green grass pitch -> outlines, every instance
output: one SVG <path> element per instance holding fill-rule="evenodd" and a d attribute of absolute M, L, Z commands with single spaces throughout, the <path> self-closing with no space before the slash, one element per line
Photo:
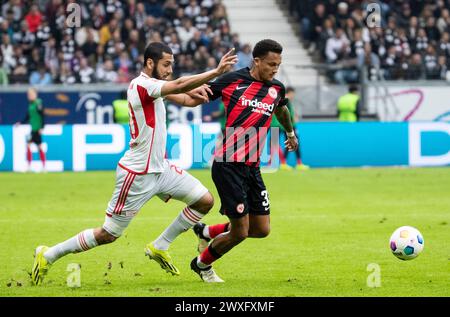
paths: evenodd
<path fill-rule="evenodd" d="M 370 169 L 314 169 L 305 172 L 285 171 L 263 175 L 268 188 L 271 202 L 271 234 L 266 239 L 248 239 L 217 262 L 214 268 L 227 283 L 210 285 L 204 284 L 189 268 L 190 261 L 196 254 L 196 239 L 192 231 L 184 233 L 172 244 L 171 253 L 182 274 L 175 278 L 166 273 L 155 263 L 144 256 L 144 245 L 158 236 L 184 206 L 181 202 L 171 201 L 166 204 L 156 198 L 147 203 L 130 225 L 123 236 L 114 243 L 79 254 L 70 254 L 53 265 L 42 286 L 36 287 L 31 285 L 27 272 L 31 270 L 33 249 L 40 244 L 53 245 L 75 235 L 83 229 L 101 226 L 104 219 L 104 211 L 112 193 L 115 179 L 115 172 L 24 174 L 0 173 L 0 268 L 0 296 L 165 296 L 170 297 L 193 296 L 269 297 L 306 296 L 450 296 L 450 168 L 375 168 Z M 391 254 L 389 247 L 389 237 L 396 228 L 403 225 L 416 226 L 422 233 L 426 242 L 423 254 L 411 261 L 400 261 Z M 209 171 L 192 171 L 212 192 L 217 200 L 214 208 L 204 220 L 208 223 L 225 222 L 226 218 L 217 213 L 220 203 Z M 67 287 L 67 268 L 70 263 L 81 264 L 81 288 Z M 380 287 L 368 287 L 367 280 L 372 271 L 367 268 L 372 262 L 380 267 Z"/>

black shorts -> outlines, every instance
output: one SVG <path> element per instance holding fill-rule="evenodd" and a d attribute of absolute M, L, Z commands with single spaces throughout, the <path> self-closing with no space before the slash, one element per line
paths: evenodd
<path fill-rule="evenodd" d="M 212 178 L 218 191 L 221 201 L 221 207 L 220 212 L 230 218 L 239 218 L 247 214 L 262 215 L 270 215 L 270 205 L 267 191 L 261 175 L 259 167 L 253 167 L 240 163 L 236 163 L 218 162 L 214 161 L 212 167 Z"/>
<path fill-rule="evenodd" d="M 42 139 L 41 134 L 37 131 L 32 131 L 30 136 L 28 140 L 28 142 L 31 142 L 36 144 L 39 145 L 42 143 Z"/>

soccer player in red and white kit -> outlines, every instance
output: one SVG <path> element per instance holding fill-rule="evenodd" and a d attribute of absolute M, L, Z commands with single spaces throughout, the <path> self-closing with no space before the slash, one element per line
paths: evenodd
<path fill-rule="evenodd" d="M 210 282 L 209 273 L 212 269 L 211 264 L 248 237 L 255 238 L 264 238 L 270 233 L 270 207 L 268 193 L 260 173 L 260 157 L 271 121 L 274 113 L 287 133 L 286 148 L 290 151 L 295 151 L 298 145 L 287 106 L 288 100 L 285 95 L 285 86 L 274 78 L 281 64 L 282 46 L 274 40 L 266 39 L 257 43 L 253 50 L 253 63 L 251 68 L 245 68 L 225 74 L 209 84 L 213 93 L 211 99 L 221 98 L 225 107 L 226 115 L 225 134 L 220 145 L 216 147 L 212 169 L 212 177 L 221 200 L 220 212 L 230 218 L 228 223 L 207 226 L 200 222 L 192 228 L 199 238 L 199 250 L 201 254 L 191 261 L 191 268 L 206 282 Z M 215 281 L 223 281 L 216 275 Z"/>
<path fill-rule="evenodd" d="M 223 56 L 217 68 L 197 75 L 187 76 L 171 81 L 166 80 L 171 75 L 174 61 L 172 50 L 164 43 L 151 43 L 146 47 L 144 55 L 144 68 L 140 75 L 131 81 L 127 93 L 129 109 L 131 142 L 129 149 L 120 160 L 116 172 L 116 186 L 106 211 L 105 221 L 102 227 L 85 230 L 65 241 L 51 247 L 40 246 L 35 249 L 35 258 L 32 270 L 32 282 L 36 285 L 40 284 L 53 263 L 67 254 L 86 251 L 100 245 L 111 243 L 121 236 L 125 229 L 144 204 L 155 195 L 166 202 L 171 198 L 183 201 L 187 205 L 156 240 L 146 245 L 145 254 L 160 264 L 163 269 L 174 275 L 180 275 L 179 271 L 173 264 L 168 251 L 170 245 L 176 237 L 198 223 L 213 206 L 213 196 L 198 180 L 185 171 L 173 165 L 165 159 L 166 141 L 166 111 L 163 99 L 167 99 L 184 106 L 192 107 L 208 101 L 208 87 L 204 84 L 216 77 L 231 70 L 237 59 L 232 50 Z M 210 278 L 215 279 L 215 273 L 211 269 Z"/>

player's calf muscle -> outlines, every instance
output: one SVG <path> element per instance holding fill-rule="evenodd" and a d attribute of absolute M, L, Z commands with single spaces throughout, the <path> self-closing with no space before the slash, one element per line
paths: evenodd
<path fill-rule="evenodd" d="M 235 226 L 235 230 L 234 228 L 230 230 L 230 239 L 234 241 L 236 244 L 241 242 L 246 239 L 249 235 L 249 233 L 248 228 L 244 227 L 237 228 L 239 227 Z"/>

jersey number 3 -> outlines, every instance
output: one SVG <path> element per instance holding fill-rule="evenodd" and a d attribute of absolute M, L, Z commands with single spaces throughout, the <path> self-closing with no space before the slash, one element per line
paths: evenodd
<path fill-rule="evenodd" d="M 261 190 L 261 196 L 263 196 L 264 200 L 263 199 L 262 205 L 265 209 L 266 211 L 269 210 L 270 206 L 269 206 L 270 204 L 268 196 L 268 194 L 267 190 L 263 190 L 262 192 Z"/>

